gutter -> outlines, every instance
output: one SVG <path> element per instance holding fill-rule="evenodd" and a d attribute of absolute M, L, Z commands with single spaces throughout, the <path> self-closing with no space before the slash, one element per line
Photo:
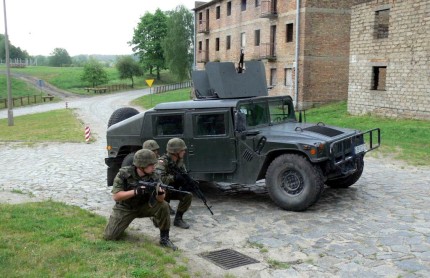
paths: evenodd
<path fill-rule="evenodd" d="M 300 30 L 300 0 L 296 0 L 296 33 L 295 40 L 296 38 L 295 53 L 295 90 L 294 105 L 297 110 L 298 104 L 298 92 L 299 88 L 298 88 L 299 68 L 299 40 L 300 34 L 299 36 Z"/>

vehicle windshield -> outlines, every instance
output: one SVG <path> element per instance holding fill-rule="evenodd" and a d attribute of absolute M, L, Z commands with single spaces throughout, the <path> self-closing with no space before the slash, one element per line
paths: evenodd
<path fill-rule="evenodd" d="M 259 101 L 245 102 L 240 104 L 238 108 L 240 112 L 244 114 L 246 119 L 246 127 L 253 127 L 265 125 L 269 125 L 289 121 L 296 121 L 294 110 L 292 102 L 287 100 L 284 98 L 275 98 L 273 99 L 267 99 Z"/>

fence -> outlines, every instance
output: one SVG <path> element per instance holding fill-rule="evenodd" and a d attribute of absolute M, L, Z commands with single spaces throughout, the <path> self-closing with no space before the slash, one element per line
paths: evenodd
<path fill-rule="evenodd" d="M 154 94 L 161 93 L 168 91 L 176 90 L 186 88 L 192 87 L 192 81 L 184 81 L 186 82 L 172 84 L 164 85 L 162 85 L 155 87 L 152 88 Z"/>
<path fill-rule="evenodd" d="M 52 101 L 53 97 L 54 96 L 34 95 L 26 95 L 28 96 L 13 97 L 12 99 L 13 107 L 22 106 L 40 102 L 44 102 L 48 100 Z M 8 99 L 6 98 L 0 98 L 0 108 L 8 108 Z"/>

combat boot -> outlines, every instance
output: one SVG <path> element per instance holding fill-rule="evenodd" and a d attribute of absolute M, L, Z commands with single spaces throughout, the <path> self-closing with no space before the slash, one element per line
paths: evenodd
<path fill-rule="evenodd" d="M 176 226 L 184 229 L 188 229 L 190 226 L 189 224 L 185 222 L 182 218 L 183 214 L 183 212 L 180 212 L 178 210 L 175 216 L 174 222 L 174 226 Z"/>
<path fill-rule="evenodd" d="M 159 242 L 161 246 L 165 247 L 170 248 L 174 251 L 178 250 L 177 246 L 176 246 L 170 241 L 169 236 L 169 230 L 163 231 L 160 230 L 160 242 Z"/>

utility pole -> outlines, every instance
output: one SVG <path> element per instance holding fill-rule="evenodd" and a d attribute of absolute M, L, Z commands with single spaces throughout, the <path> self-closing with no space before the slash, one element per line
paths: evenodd
<path fill-rule="evenodd" d="M 13 114 L 13 104 L 11 91 L 10 68 L 9 44 L 9 42 L 7 28 L 6 7 L 6 0 L 3 0 L 4 12 L 5 35 L 5 44 L 6 60 L 7 80 L 7 84 L 8 104 L 8 126 L 12 126 L 14 125 Z"/>

